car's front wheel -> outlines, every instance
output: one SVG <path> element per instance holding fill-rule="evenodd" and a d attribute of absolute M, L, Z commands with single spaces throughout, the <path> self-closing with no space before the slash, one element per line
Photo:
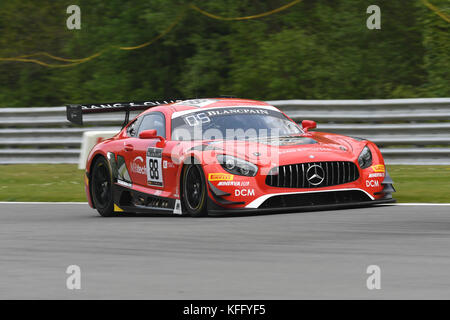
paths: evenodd
<path fill-rule="evenodd" d="M 200 165 L 196 164 L 191 164 L 184 167 L 183 180 L 183 194 L 182 199 L 183 205 L 186 210 L 190 215 L 195 217 L 204 216 L 207 214 L 207 208 L 206 204 L 207 196 L 207 192 L 205 179 L 203 171 Z"/>
<path fill-rule="evenodd" d="M 114 213 L 114 205 L 112 187 L 112 179 L 111 174 L 108 163 L 105 158 L 101 157 L 97 159 L 92 167 L 90 189 L 91 187 L 91 192 L 93 203 L 95 207 L 101 216 L 106 217 L 112 216 Z"/>

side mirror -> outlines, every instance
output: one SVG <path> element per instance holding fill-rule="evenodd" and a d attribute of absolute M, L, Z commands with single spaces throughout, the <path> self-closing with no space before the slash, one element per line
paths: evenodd
<path fill-rule="evenodd" d="M 305 133 L 312 129 L 316 128 L 317 126 L 316 122 L 312 120 L 303 120 L 302 123 L 302 127 Z"/>
<path fill-rule="evenodd" d="M 157 130 L 153 129 L 149 130 L 145 130 L 141 132 L 140 131 L 139 138 L 142 139 L 157 139 L 161 140 L 156 144 L 156 147 L 164 147 L 165 143 L 165 139 L 162 137 L 157 135 Z"/>
<path fill-rule="evenodd" d="M 139 138 L 142 139 L 155 139 L 157 136 L 157 130 L 151 129 L 153 130 L 145 130 L 141 132 L 140 131 Z"/>

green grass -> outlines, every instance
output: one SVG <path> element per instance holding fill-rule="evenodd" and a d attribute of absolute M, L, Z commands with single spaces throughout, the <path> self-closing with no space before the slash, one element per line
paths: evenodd
<path fill-rule="evenodd" d="M 55 165 L 45 164 L 38 164 L 34 165 L 0 165 L 0 201 L 62 201 L 87 201 L 84 193 L 83 170 L 78 170 L 76 165 L 62 164 Z"/>
<path fill-rule="evenodd" d="M 0 165 L 0 201 L 86 201 L 83 180 L 83 170 L 78 170 L 76 165 L 62 165 Z M 394 181 L 394 185 L 397 191 L 393 196 L 400 202 L 431 202 L 435 203 L 450 202 L 450 166 L 407 166 L 394 165 L 386 167 Z"/>
<path fill-rule="evenodd" d="M 387 167 L 387 169 L 394 182 L 394 186 L 397 192 L 393 195 L 399 202 L 420 202 L 443 203 L 450 203 L 450 166 L 414 166 L 392 165 Z"/>

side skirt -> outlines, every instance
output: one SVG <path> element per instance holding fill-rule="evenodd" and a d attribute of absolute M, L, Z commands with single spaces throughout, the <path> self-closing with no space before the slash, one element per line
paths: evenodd
<path fill-rule="evenodd" d="M 176 204 L 177 200 L 170 198 L 157 196 L 136 191 L 127 187 L 118 184 L 114 184 L 113 196 L 115 205 L 123 211 L 133 213 L 156 213 L 173 214 Z"/>

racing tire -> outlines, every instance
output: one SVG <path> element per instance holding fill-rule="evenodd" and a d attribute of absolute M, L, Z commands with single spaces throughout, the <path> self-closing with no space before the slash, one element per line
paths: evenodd
<path fill-rule="evenodd" d="M 104 157 L 99 157 L 95 162 L 92 168 L 91 174 L 90 189 L 91 194 L 93 203 L 99 214 L 104 217 L 109 217 L 114 215 L 114 207 L 113 192 L 112 188 L 113 184 L 112 177 L 109 165 Z"/>
<path fill-rule="evenodd" d="M 183 206 L 191 217 L 201 217 L 207 215 L 207 194 L 206 183 L 204 173 L 200 165 L 196 164 L 190 164 L 185 167 L 183 174 L 182 202 Z"/>

